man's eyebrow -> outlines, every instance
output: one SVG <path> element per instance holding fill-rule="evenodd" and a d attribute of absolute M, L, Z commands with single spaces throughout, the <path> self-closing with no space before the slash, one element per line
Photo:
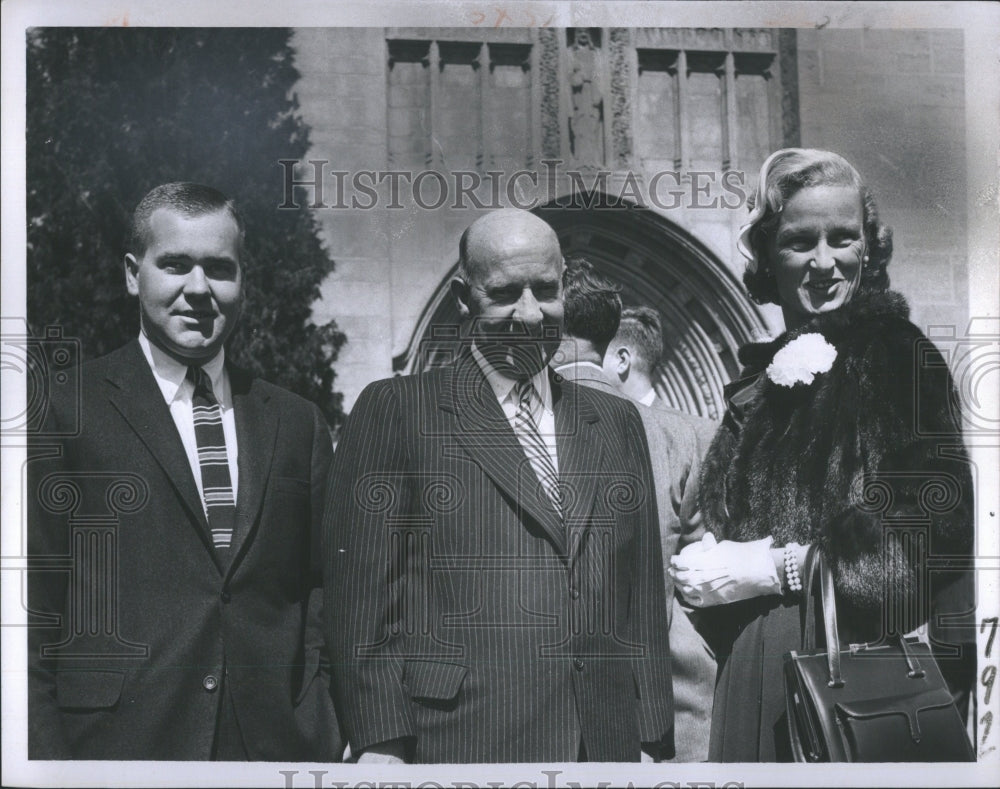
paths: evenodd
<path fill-rule="evenodd" d="M 156 257 L 156 260 L 178 260 L 185 261 L 198 260 L 210 263 L 216 263 L 239 264 L 235 258 L 228 256 L 218 256 L 196 257 L 184 252 L 171 252 L 167 251 L 160 254 Z"/>
<path fill-rule="evenodd" d="M 521 287 L 519 283 L 509 281 L 493 279 L 483 279 L 481 286 L 486 290 L 509 289 L 513 287 L 517 288 Z"/>

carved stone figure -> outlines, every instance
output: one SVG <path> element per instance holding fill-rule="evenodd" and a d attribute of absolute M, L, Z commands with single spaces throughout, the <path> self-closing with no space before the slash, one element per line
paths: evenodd
<path fill-rule="evenodd" d="M 570 145 L 574 160 L 578 165 L 598 167 L 604 163 L 604 101 L 600 85 L 600 51 L 586 28 L 577 28 L 569 52 L 569 79 L 571 91 L 571 114 L 569 119 Z"/>

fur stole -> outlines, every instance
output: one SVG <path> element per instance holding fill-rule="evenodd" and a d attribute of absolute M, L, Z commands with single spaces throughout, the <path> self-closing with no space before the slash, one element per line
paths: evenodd
<path fill-rule="evenodd" d="M 961 436 L 959 412 L 948 367 L 938 351 L 908 319 L 908 305 L 898 292 L 860 292 L 840 310 L 824 314 L 770 342 L 745 346 L 739 355 L 746 368 L 724 424 L 712 442 L 702 470 L 698 502 L 707 527 L 716 537 L 744 541 L 773 536 L 777 547 L 792 541 L 820 544 L 829 559 L 840 596 L 848 605 L 870 610 L 881 607 L 886 599 L 912 608 L 928 556 L 965 557 L 973 552 L 972 480 Z M 819 333 L 838 352 L 831 368 L 808 385 L 782 386 L 770 380 L 764 370 L 781 348 L 805 333 Z"/>

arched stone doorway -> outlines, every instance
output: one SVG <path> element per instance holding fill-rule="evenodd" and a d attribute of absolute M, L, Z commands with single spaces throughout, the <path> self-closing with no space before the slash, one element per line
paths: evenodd
<path fill-rule="evenodd" d="M 556 229 L 565 255 L 583 255 L 603 273 L 620 284 L 625 305 L 646 305 L 658 310 L 663 319 L 664 354 L 655 385 L 661 397 L 674 408 L 718 420 L 724 411 L 723 386 L 738 373 L 737 349 L 766 327 L 759 310 L 747 299 L 741 283 L 704 245 L 678 226 L 654 212 L 634 206 L 605 207 L 607 202 L 585 199 L 572 208 L 554 203 L 534 211 Z M 409 348 L 393 361 L 397 373 L 413 372 L 447 362 L 452 354 L 460 320 L 447 288 L 453 268 L 422 313 Z"/>

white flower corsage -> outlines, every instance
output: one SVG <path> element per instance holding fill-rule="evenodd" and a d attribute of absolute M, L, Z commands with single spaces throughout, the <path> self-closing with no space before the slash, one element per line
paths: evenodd
<path fill-rule="evenodd" d="M 807 333 L 799 336 L 776 353 L 771 364 L 767 367 L 766 372 L 769 379 L 776 384 L 787 387 L 792 387 L 800 383 L 808 385 L 812 383 L 816 374 L 829 372 L 837 356 L 837 350 L 819 333 Z"/>

